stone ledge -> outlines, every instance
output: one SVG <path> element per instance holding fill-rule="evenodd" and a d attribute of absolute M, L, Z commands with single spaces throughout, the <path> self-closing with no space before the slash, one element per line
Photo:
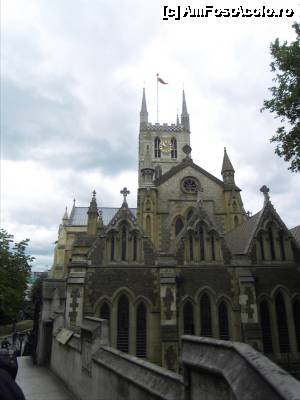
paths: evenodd
<path fill-rule="evenodd" d="M 157 397 L 168 400 L 184 400 L 184 392 L 183 379 L 180 375 L 138 358 L 109 347 L 103 346 L 93 355 L 93 361 L 99 364 L 103 367 L 112 371 L 123 379 L 130 382 L 134 386 L 139 387 Z"/>
<path fill-rule="evenodd" d="M 199 379 L 201 379 L 201 371 L 215 376 L 222 376 L 237 399 L 249 400 L 256 399 L 254 400 L 276 399 L 293 400 L 300 399 L 300 383 L 286 372 L 263 355 L 255 350 L 247 344 L 200 337 L 188 336 L 182 336 L 182 361 L 186 371 L 193 370 L 198 371 Z"/>

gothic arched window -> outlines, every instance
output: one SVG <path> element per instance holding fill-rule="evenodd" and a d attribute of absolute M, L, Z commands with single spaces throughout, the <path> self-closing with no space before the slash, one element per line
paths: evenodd
<path fill-rule="evenodd" d="M 102 319 L 106 319 L 109 323 L 110 319 L 110 309 L 107 303 L 105 302 L 104 302 L 100 309 L 100 318 Z"/>
<path fill-rule="evenodd" d="M 200 225 L 199 224 L 198 231 L 199 236 L 200 252 L 200 259 L 202 262 L 205 258 L 205 247 L 204 234 L 203 227 Z"/>
<path fill-rule="evenodd" d="M 181 231 L 184 226 L 184 224 L 182 219 L 179 215 L 179 218 L 178 216 L 175 222 L 175 236 L 179 236 L 178 235 Z"/>
<path fill-rule="evenodd" d="M 262 234 L 262 232 L 259 236 L 259 241 L 261 256 L 262 261 L 266 260 L 265 259 L 264 243 L 264 242 Z"/>
<path fill-rule="evenodd" d="M 281 293 L 278 293 L 276 297 L 275 302 L 277 321 L 278 334 L 280 351 L 282 353 L 288 353 L 290 352 L 290 348 L 289 335 L 287 321 L 285 302 L 283 297 Z"/>
<path fill-rule="evenodd" d="M 285 247 L 284 240 L 284 236 L 283 232 L 280 232 L 279 237 L 279 241 L 281 253 L 281 257 L 282 261 L 285 261 L 286 260 Z"/>
<path fill-rule="evenodd" d="M 112 233 L 110 241 L 110 257 L 111 261 L 114 261 L 115 257 L 115 237 L 113 233 Z"/>
<path fill-rule="evenodd" d="M 275 260 L 275 254 L 274 241 L 272 228 L 270 225 L 268 229 L 269 242 L 270 248 L 271 260 Z"/>
<path fill-rule="evenodd" d="M 121 257 L 122 261 L 125 261 L 127 256 L 127 230 L 125 225 L 124 225 L 121 230 Z"/>
<path fill-rule="evenodd" d="M 160 142 L 161 142 L 159 137 L 156 137 L 154 140 L 154 154 L 155 158 L 159 158 L 161 157 Z"/>
<path fill-rule="evenodd" d="M 200 310 L 201 330 L 201 336 L 212 337 L 212 326 L 211 309 L 210 300 L 207 294 L 206 293 L 201 297 L 200 306 Z"/>
<path fill-rule="evenodd" d="M 146 357 L 147 355 L 147 316 L 146 307 L 145 305 L 142 301 L 138 306 L 136 316 L 136 356 L 139 357 Z"/>
<path fill-rule="evenodd" d="M 190 261 L 193 261 L 194 259 L 194 251 L 193 240 L 193 236 L 191 233 L 189 236 L 189 251 Z"/>
<path fill-rule="evenodd" d="M 264 353 L 267 354 L 272 354 L 273 352 L 272 334 L 271 327 L 271 323 L 269 309 L 268 305 L 266 301 L 262 301 L 260 305 L 260 319 L 262 334 Z"/>
<path fill-rule="evenodd" d="M 293 304 L 293 313 L 295 329 L 298 352 L 300 352 L 300 302 L 299 300 L 295 300 Z"/>
<path fill-rule="evenodd" d="M 129 304 L 128 299 L 126 295 L 122 295 L 119 300 L 118 303 L 117 327 L 117 349 L 127 353 L 129 349 Z"/>
<path fill-rule="evenodd" d="M 193 335 L 194 333 L 194 324 L 193 307 L 192 303 L 189 301 L 188 301 L 184 304 L 183 309 L 183 330 L 185 335 Z"/>
<path fill-rule="evenodd" d="M 172 138 L 171 141 L 171 158 L 177 158 L 177 140 L 174 138 Z"/>
<path fill-rule="evenodd" d="M 214 262 L 215 258 L 215 238 L 213 232 L 211 235 L 211 251 L 212 259 Z"/>
<path fill-rule="evenodd" d="M 225 340 L 229 340 L 229 330 L 228 313 L 226 304 L 223 300 L 219 305 L 218 310 L 219 332 L 219 335 L 220 339 Z"/>
<path fill-rule="evenodd" d="M 133 261 L 137 261 L 137 242 L 138 244 L 137 236 L 138 235 L 134 234 L 133 239 Z"/>

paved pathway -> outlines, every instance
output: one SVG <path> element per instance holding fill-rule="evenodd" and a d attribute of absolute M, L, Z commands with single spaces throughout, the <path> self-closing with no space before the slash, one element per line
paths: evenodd
<path fill-rule="evenodd" d="M 52 373 L 47 368 L 33 365 L 31 357 L 18 357 L 18 363 L 19 367 L 17 377 L 17 382 L 23 391 L 26 400 L 75 400 L 74 396 L 68 391 L 60 380 Z"/>

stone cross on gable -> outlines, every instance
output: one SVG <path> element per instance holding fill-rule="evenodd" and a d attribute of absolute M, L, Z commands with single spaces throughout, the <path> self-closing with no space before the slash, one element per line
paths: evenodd
<path fill-rule="evenodd" d="M 270 189 L 265 185 L 263 185 L 260 189 L 261 193 L 262 192 L 264 196 L 264 202 L 267 203 L 270 199 L 269 193 Z"/>
<path fill-rule="evenodd" d="M 128 187 L 124 187 L 120 192 L 123 196 L 123 204 L 127 204 L 127 200 L 126 199 L 127 195 L 131 194 L 130 193 L 130 191 L 126 188 Z"/>

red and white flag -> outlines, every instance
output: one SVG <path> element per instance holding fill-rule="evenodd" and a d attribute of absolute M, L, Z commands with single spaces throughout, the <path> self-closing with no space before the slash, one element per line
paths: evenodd
<path fill-rule="evenodd" d="M 168 84 L 168 83 L 164 81 L 164 80 L 159 77 L 159 74 L 157 74 L 157 81 L 163 84 Z"/>

